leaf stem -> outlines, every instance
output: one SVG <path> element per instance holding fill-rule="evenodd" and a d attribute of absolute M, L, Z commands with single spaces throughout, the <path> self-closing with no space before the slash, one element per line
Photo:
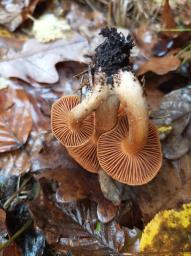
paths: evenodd
<path fill-rule="evenodd" d="M 21 235 L 19 234 L 22 234 L 32 223 L 33 222 L 31 218 L 30 220 L 29 220 L 15 233 L 7 242 L 0 244 L 0 251 L 6 248 L 14 241 Z"/>
<path fill-rule="evenodd" d="M 5 210 L 8 209 L 8 208 L 13 200 L 18 194 L 19 192 L 20 194 L 20 192 L 28 182 L 31 178 L 30 176 L 28 179 L 24 180 L 19 189 L 12 194 L 13 195 L 9 197 L 11 198 L 7 198 L 9 199 L 4 203 L 3 207 Z"/>

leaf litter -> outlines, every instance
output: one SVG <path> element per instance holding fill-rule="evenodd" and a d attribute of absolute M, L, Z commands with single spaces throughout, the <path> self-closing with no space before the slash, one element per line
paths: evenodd
<path fill-rule="evenodd" d="M 2 213 L 8 220 L 3 219 L 1 238 L 10 239 L 22 229 L 28 221 L 32 221 L 25 233 L 21 234 L 10 246 L 1 251 L 3 255 L 60 255 L 133 255 L 139 252 L 139 238 L 145 223 L 152 219 L 157 212 L 169 208 L 174 208 L 191 200 L 190 179 L 190 154 L 191 128 L 190 114 L 191 110 L 190 99 L 189 75 L 190 63 L 189 57 L 186 58 L 187 72 L 185 77 L 182 72 L 183 68 L 182 61 L 177 52 L 184 47 L 189 37 L 188 33 L 158 32 L 157 25 L 166 29 L 176 28 L 178 22 L 173 22 L 171 13 L 179 13 L 179 8 L 165 0 L 165 7 L 161 8 L 158 4 L 146 12 L 146 8 L 140 3 L 131 9 L 128 4 L 127 14 L 139 11 L 134 23 L 128 15 L 121 24 L 130 24 L 128 28 L 133 32 L 137 44 L 137 48 L 132 59 L 137 74 L 145 76 L 145 88 L 150 109 L 150 117 L 158 127 L 160 133 L 164 156 L 163 165 L 157 177 L 148 184 L 138 187 L 119 186 L 122 200 L 120 205 L 115 205 L 105 198 L 101 190 L 97 175 L 88 173 L 69 156 L 65 148 L 56 141 L 51 134 L 50 119 L 50 111 L 52 103 L 63 95 L 77 94 L 83 96 L 87 93 L 88 75 L 87 77 L 88 64 L 91 59 L 88 50 L 93 42 L 98 42 L 98 30 L 108 22 L 119 22 L 119 20 L 106 19 L 110 14 L 109 9 L 105 1 L 90 4 L 82 1 L 72 2 L 63 7 L 59 2 L 48 10 L 49 5 L 37 5 L 39 1 L 29 1 L 26 10 L 18 0 L 18 9 L 2 22 L 6 27 L 12 31 L 21 26 L 11 37 L 4 37 L 0 35 L 0 42 L 2 46 L 0 68 L 0 118 L 1 122 L 0 131 L 1 136 L 0 145 L 0 200 Z M 53 30 L 45 34 L 52 42 L 42 43 L 33 38 L 31 25 L 22 22 L 27 19 L 29 23 L 28 14 L 32 14 L 35 20 L 47 13 L 58 13 L 60 9 L 65 11 L 54 18 L 70 25 L 70 31 L 63 30 L 63 38 L 57 40 Z M 141 25 L 151 16 L 151 9 L 156 11 L 157 18 L 146 26 Z M 8 4 L 6 0 L 0 8 L 8 16 Z M 176 76 L 180 79 L 176 85 L 170 79 Z M 114 8 L 121 8 L 120 4 Z M 181 16 L 177 17 L 185 22 Z M 87 80 L 84 87 L 83 80 Z M 82 79 L 80 84 L 79 79 L 80 75 Z"/>

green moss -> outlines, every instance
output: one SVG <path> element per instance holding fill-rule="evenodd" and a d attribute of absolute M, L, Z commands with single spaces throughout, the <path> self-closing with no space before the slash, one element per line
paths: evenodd
<path fill-rule="evenodd" d="M 150 223 L 148 223 L 144 230 L 140 243 L 140 252 L 164 252 L 163 256 L 164 255 L 185 255 L 183 256 L 191 255 L 191 203 L 183 205 L 183 209 L 179 211 L 173 210 L 166 210 L 158 213 L 153 219 Z"/>

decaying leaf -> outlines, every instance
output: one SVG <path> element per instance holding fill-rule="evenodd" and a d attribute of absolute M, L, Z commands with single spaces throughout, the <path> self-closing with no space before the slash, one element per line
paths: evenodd
<path fill-rule="evenodd" d="M 6 212 L 2 209 L 0 209 L 0 243 L 1 243 L 5 240 L 6 240 L 4 236 L 8 235 L 7 234 L 6 227 Z"/>
<path fill-rule="evenodd" d="M 52 14 L 46 14 L 42 16 L 38 20 L 34 20 L 33 28 L 32 30 L 33 34 L 38 41 L 46 43 L 56 39 L 71 37 L 73 33 L 68 23 L 63 19 L 59 19 L 55 16 Z"/>
<path fill-rule="evenodd" d="M 36 177 L 41 178 L 43 183 L 45 178 L 51 180 L 57 183 L 56 197 L 56 201 L 60 203 L 65 203 L 72 202 L 78 200 L 87 198 L 95 202 L 97 202 L 98 206 L 97 210 L 100 221 L 107 222 L 114 218 L 117 212 L 118 207 L 114 206 L 113 203 L 104 198 L 99 183 L 97 175 L 89 173 L 77 164 L 69 155 L 64 147 L 56 140 L 50 137 L 47 138 L 51 140 L 45 142 L 42 152 L 37 156 L 32 158 L 32 170 L 36 172 L 41 170 L 41 174 Z M 54 154 L 51 153 L 54 151 Z"/>
<path fill-rule="evenodd" d="M 83 255 L 93 255 L 97 256 L 112 255 L 116 256 L 119 255 L 119 251 L 123 248 L 125 244 L 133 238 L 135 243 L 138 232 L 135 230 L 134 235 L 130 236 L 130 230 L 122 229 L 115 220 L 106 225 L 102 224 L 99 224 L 96 214 L 96 204 L 86 200 L 84 201 L 65 204 L 61 203 L 56 207 L 47 197 L 49 193 L 46 189 L 45 194 L 37 199 L 37 200 L 30 203 L 30 208 L 34 214 L 37 225 L 42 228 L 49 244 L 55 247 L 58 251 L 67 253 L 69 249 L 74 256 Z M 46 216 L 43 212 L 47 212 Z"/>
<path fill-rule="evenodd" d="M 9 80 L 2 77 L 0 77 L 0 90 L 7 88 L 9 84 Z"/>
<path fill-rule="evenodd" d="M 172 12 L 170 5 L 169 0 L 165 0 L 164 3 L 162 14 L 161 20 L 165 29 L 171 29 L 176 28 L 176 24 L 173 13 Z M 171 32 L 165 32 L 169 35 L 173 33 Z"/>
<path fill-rule="evenodd" d="M 132 189 L 137 193 L 136 197 L 144 218 L 146 222 L 151 219 L 159 210 L 176 207 L 179 203 L 188 201 L 191 196 L 190 184 L 191 182 L 191 154 L 190 150 L 191 146 L 191 135 L 189 132 L 191 125 L 190 119 L 191 107 L 191 88 L 181 88 L 183 89 L 176 90 L 166 95 L 162 100 L 159 109 L 151 114 L 156 124 L 160 127 L 167 126 L 171 126 L 171 130 L 166 136 L 167 138 L 163 140 L 163 149 L 164 157 L 174 161 L 166 160 L 164 159 L 162 168 L 156 178 L 148 184 L 137 188 Z"/>
<path fill-rule="evenodd" d="M 23 0 L 25 1 L 19 0 L 18 1 L 14 0 L 8 1 L 4 0 L 6 1 L 1 1 L 0 6 L 0 24 L 5 25 L 10 31 L 14 31 L 27 17 L 27 14 L 32 13 L 34 10 L 37 4 L 40 0 Z"/>
<path fill-rule="evenodd" d="M 30 107 L 28 98 L 26 94 L 23 90 L 19 89 L 15 89 L 17 90 L 12 91 L 13 95 L 13 103 L 12 107 L 3 112 L 0 113 L 0 152 L 4 152 L 17 149 L 21 147 L 22 145 L 26 143 L 28 137 L 32 127 L 32 120 L 30 112 Z"/>
<path fill-rule="evenodd" d="M 191 88 L 187 87 L 188 88 L 184 88 L 172 91 L 172 92 L 164 96 L 164 97 L 161 102 L 159 109 L 155 111 L 151 114 L 152 117 L 158 125 L 168 125 L 172 124 L 172 122 L 181 117 L 188 114 L 191 110 Z M 185 127 L 181 128 L 184 129 Z"/>
<path fill-rule="evenodd" d="M 136 199 L 140 208 L 145 222 L 147 222 L 152 219 L 155 214 L 161 210 L 172 208 L 176 208 L 180 203 L 190 202 L 191 192 L 191 167 L 190 169 L 191 163 L 191 151 L 181 158 L 175 161 L 165 160 L 163 161 L 163 165 L 159 173 L 154 180 L 147 184 L 136 188 L 132 188 L 136 195 Z"/>
<path fill-rule="evenodd" d="M 2 209 L 0 209 L 0 245 L 1 245 L 7 242 L 8 236 L 7 228 L 6 227 L 6 212 Z M 0 251 L 0 256 L 21 256 L 21 253 L 15 243 L 12 243 L 12 244 Z"/>
<path fill-rule="evenodd" d="M 171 71 L 173 71 L 177 69 L 180 66 L 181 62 L 176 56 L 171 54 L 172 55 L 167 55 L 163 57 L 152 57 L 147 61 L 141 64 L 138 73 L 138 75 L 142 75 L 149 71 L 151 71 L 159 75 L 163 75 Z"/>
<path fill-rule="evenodd" d="M 191 148 L 191 136 L 186 132 L 189 128 L 191 125 L 191 121 L 190 116 L 191 118 L 191 113 L 189 114 L 184 116 L 178 119 L 174 122 L 172 124 L 172 130 L 170 134 L 164 142 L 163 145 L 163 149 L 164 157 L 168 159 L 175 160 L 185 155 Z"/>
<path fill-rule="evenodd" d="M 136 44 L 139 48 L 141 52 L 145 56 L 150 57 L 152 53 L 152 50 L 154 46 L 158 41 L 158 37 L 156 32 L 150 29 L 148 25 L 143 24 L 136 30 L 134 34 L 136 42 Z"/>
<path fill-rule="evenodd" d="M 22 231 L 22 236 L 18 236 L 16 240 L 16 244 L 20 247 L 23 255 L 42 255 L 44 251 L 45 243 L 45 238 L 42 232 L 39 228 L 34 225 L 31 214 L 27 205 L 21 204 L 17 204 L 14 208 L 8 211 L 6 221 L 9 232 L 11 236 L 15 234 L 18 230 L 22 230 L 22 228 L 27 227 Z"/>
<path fill-rule="evenodd" d="M 43 141 L 46 134 L 46 132 L 45 131 L 41 131 L 37 132 L 36 131 L 32 131 L 28 140 L 26 144 L 23 148 L 13 151 L 4 153 L 0 155 L 0 165 L 1 175 L 7 176 L 9 177 L 13 175 L 19 175 L 23 173 L 25 173 L 29 171 L 31 167 L 31 159 L 34 155 L 38 154 L 39 151 L 42 147 Z"/>
<path fill-rule="evenodd" d="M 36 81 L 42 83 L 54 83 L 58 81 L 59 77 L 55 65 L 59 62 L 67 61 L 71 61 L 86 62 L 84 55 L 88 50 L 88 45 L 86 40 L 80 35 L 75 33 L 72 38 L 63 39 L 47 44 L 43 44 L 34 39 L 29 40 L 24 44 L 21 52 L 17 52 L 9 51 L 6 58 L 0 62 L 0 74 L 5 77 L 14 77 L 19 78 L 29 83 Z"/>

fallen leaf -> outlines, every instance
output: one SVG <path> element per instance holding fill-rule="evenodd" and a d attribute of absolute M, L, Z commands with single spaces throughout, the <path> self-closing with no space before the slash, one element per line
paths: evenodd
<path fill-rule="evenodd" d="M 39 228 L 34 225 L 31 214 L 27 205 L 21 204 L 17 204 L 16 206 L 7 212 L 7 216 L 6 220 L 8 231 L 9 229 L 9 234 L 12 236 L 19 230 L 24 227 L 27 223 L 29 223 L 24 232 L 18 236 L 16 240 L 16 244 L 21 248 L 23 256 L 24 255 L 42 255 L 44 251 L 45 245 L 45 238 L 42 232 Z"/>
<path fill-rule="evenodd" d="M 166 140 L 164 140 L 163 145 L 163 153 L 165 158 L 173 160 L 177 159 L 185 155 L 191 148 L 191 136 L 188 136 L 190 135 L 186 133 L 187 129 L 191 126 L 191 113 L 188 114 L 179 118 L 174 122 L 172 123 L 172 127 L 173 127 L 171 132 L 168 136 Z"/>
<path fill-rule="evenodd" d="M 7 88 L 9 84 L 9 80 L 2 77 L 0 77 L 0 90 Z"/>
<path fill-rule="evenodd" d="M 0 209 L 0 242 L 1 246 L 2 244 L 7 242 L 7 238 L 8 234 L 6 226 L 6 212 L 2 209 Z M 13 243 L 4 249 L 0 251 L 0 256 L 21 256 L 21 253 L 15 243 Z"/>
<path fill-rule="evenodd" d="M 152 50 L 155 45 L 158 41 L 158 37 L 156 32 L 150 28 L 149 27 L 148 25 L 143 24 L 137 29 L 135 31 L 134 35 L 137 47 L 140 49 L 142 55 L 149 57 L 151 56 L 152 52 Z"/>
<path fill-rule="evenodd" d="M 0 243 L 1 243 L 5 240 L 3 239 L 7 240 L 2 236 L 6 235 L 7 231 L 6 230 L 6 212 L 2 209 L 0 209 Z"/>
<path fill-rule="evenodd" d="M 118 210 L 118 209 L 119 208 L 114 205 L 109 201 L 103 198 L 103 199 L 98 202 L 97 209 L 97 216 L 100 222 L 103 223 L 108 223 L 114 219 Z"/>
<path fill-rule="evenodd" d="M 183 117 L 183 116 L 188 114 L 191 110 L 191 88 L 187 87 L 188 88 L 183 88 L 176 90 L 173 91 L 164 96 L 159 107 L 157 110 L 152 112 L 151 115 L 157 125 L 170 125 L 177 119 Z M 183 129 L 186 127 L 182 127 Z"/>
<path fill-rule="evenodd" d="M 45 178 L 49 180 L 53 181 L 57 183 L 56 197 L 56 201 L 60 203 L 65 203 L 72 202 L 78 200 L 87 198 L 93 201 L 98 203 L 98 212 L 100 221 L 108 222 L 115 217 L 118 207 L 114 206 L 113 203 L 104 198 L 99 183 L 97 175 L 88 172 L 78 165 L 69 155 L 66 150 L 58 141 L 54 139 L 50 135 L 44 143 L 44 145 L 39 154 L 39 155 L 33 157 L 31 161 L 32 165 L 32 171 L 41 172 L 37 177 L 43 183 Z M 54 154 L 51 153 L 54 152 Z"/>
<path fill-rule="evenodd" d="M 71 29 L 68 23 L 63 19 L 59 19 L 55 16 L 52 14 L 46 14 L 42 16 L 37 20 L 34 20 L 33 29 L 32 27 L 32 32 L 36 39 L 40 42 L 46 42 L 46 43 L 56 39 L 71 37 L 73 33 L 72 34 Z"/>
<path fill-rule="evenodd" d="M 13 99 L 12 95 L 11 90 L 7 85 L 6 87 L 1 89 L 0 92 L 0 113 L 3 113 L 9 109 L 14 103 L 13 104 Z"/>
<path fill-rule="evenodd" d="M 23 90 L 19 89 L 17 89 L 12 91 L 13 103 L 12 107 L 3 112 L 0 113 L 0 152 L 5 152 L 18 149 L 19 148 L 26 143 L 28 137 L 32 127 L 32 120 L 30 112 L 30 106 L 28 98 L 26 94 Z"/>
<path fill-rule="evenodd" d="M 1 175 L 4 175 L 5 177 L 9 177 L 12 175 L 19 175 L 23 173 L 25 173 L 29 171 L 31 167 L 31 158 L 39 152 L 42 147 L 43 143 L 46 133 L 45 131 L 32 131 L 28 140 L 24 147 L 20 149 L 14 151 L 3 153 L 0 154 L 0 165 Z"/>
<path fill-rule="evenodd" d="M 9 51 L 6 58 L 0 62 L 0 74 L 4 77 L 14 77 L 19 78 L 29 83 L 36 81 L 40 83 L 53 83 L 57 82 L 59 78 L 58 73 L 55 66 L 58 62 L 69 61 L 86 62 L 84 55 L 88 50 L 88 45 L 86 40 L 80 35 L 75 33 L 73 37 L 66 40 L 62 39 L 48 44 L 43 44 L 34 39 L 28 40 L 23 46 L 21 52 L 17 52 Z"/>
<path fill-rule="evenodd" d="M 181 62 L 176 56 L 171 54 L 172 55 L 167 55 L 163 57 L 152 57 L 147 61 L 141 64 L 139 69 L 137 75 L 142 75 L 149 71 L 151 71 L 159 75 L 163 75 L 171 71 L 173 71 L 177 69 L 180 66 Z"/>
<path fill-rule="evenodd" d="M 30 203 L 30 208 L 35 218 L 37 224 L 43 231 L 49 245 L 53 247 L 60 252 L 68 253 L 66 252 L 69 251 L 75 256 L 80 255 L 93 255 L 97 256 L 112 255 L 119 256 L 119 250 L 121 250 L 126 242 L 131 239 L 127 231 L 119 226 L 115 220 L 106 225 L 102 224 L 99 224 L 99 230 L 97 226 L 99 222 L 96 215 L 96 204 L 86 200 L 78 202 L 68 203 L 60 203 L 57 208 L 52 201 L 46 198 L 49 194 L 49 193 L 44 186 L 44 194 L 34 201 Z M 134 237 L 136 241 L 137 233 L 135 230 Z M 46 215 L 42 214 L 46 211 Z"/>
<path fill-rule="evenodd" d="M 164 29 L 171 29 L 176 28 L 176 23 L 174 18 L 175 16 L 173 15 L 169 1 L 170 0 L 165 0 L 164 3 L 163 9 L 162 12 L 161 20 L 164 27 Z M 165 34 L 169 35 L 173 35 L 171 34 L 175 32 L 165 31 Z"/>
<path fill-rule="evenodd" d="M 40 0 L 31 0 L 27 1 L 27 0 L 22 1 L 22 0 L 15 1 L 11 0 L 12 1 L 1 1 L 0 8 L 0 24 L 1 24 L 7 27 L 10 31 L 14 31 L 27 17 L 27 14 L 32 13 L 34 10 L 37 4 Z"/>
<path fill-rule="evenodd" d="M 159 173 L 154 180 L 145 185 L 138 187 L 132 189 L 136 195 L 136 199 L 140 209 L 145 223 L 146 223 L 153 218 L 155 214 L 162 210 L 173 208 L 175 208 L 181 203 L 190 202 L 191 194 L 191 167 L 190 169 L 191 163 L 191 151 L 181 158 L 175 161 L 165 160 L 163 161 L 163 165 Z"/>
<path fill-rule="evenodd" d="M 170 208 L 175 208 L 180 202 L 184 203 L 191 199 L 191 167 L 191 154 L 190 150 L 191 146 L 191 133 L 189 133 L 191 126 L 190 116 L 191 110 L 191 88 L 184 88 L 175 90 L 164 96 L 159 107 L 159 109 L 151 113 L 154 122 L 159 126 L 171 126 L 170 132 L 162 142 L 164 157 L 172 160 L 167 160 L 164 158 L 162 167 L 155 179 L 147 184 L 139 187 L 133 188 L 132 189 L 135 193 L 137 201 L 143 216 L 145 222 L 149 221 L 158 211 Z"/>
<path fill-rule="evenodd" d="M 74 31 L 80 31 L 81 34 L 84 35 L 89 38 L 93 36 L 94 32 L 97 28 L 104 27 L 102 26 L 106 25 L 106 18 L 104 14 L 104 13 L 97 11 L 94 7 L 93 10 L 91 10 L 87 9 L 87 10 L 78 4 L 77 4 L 73 2 L 72 1 L 70 10 L 68 10 L 66 17 L 66 19 L 71 26 Z"/>

